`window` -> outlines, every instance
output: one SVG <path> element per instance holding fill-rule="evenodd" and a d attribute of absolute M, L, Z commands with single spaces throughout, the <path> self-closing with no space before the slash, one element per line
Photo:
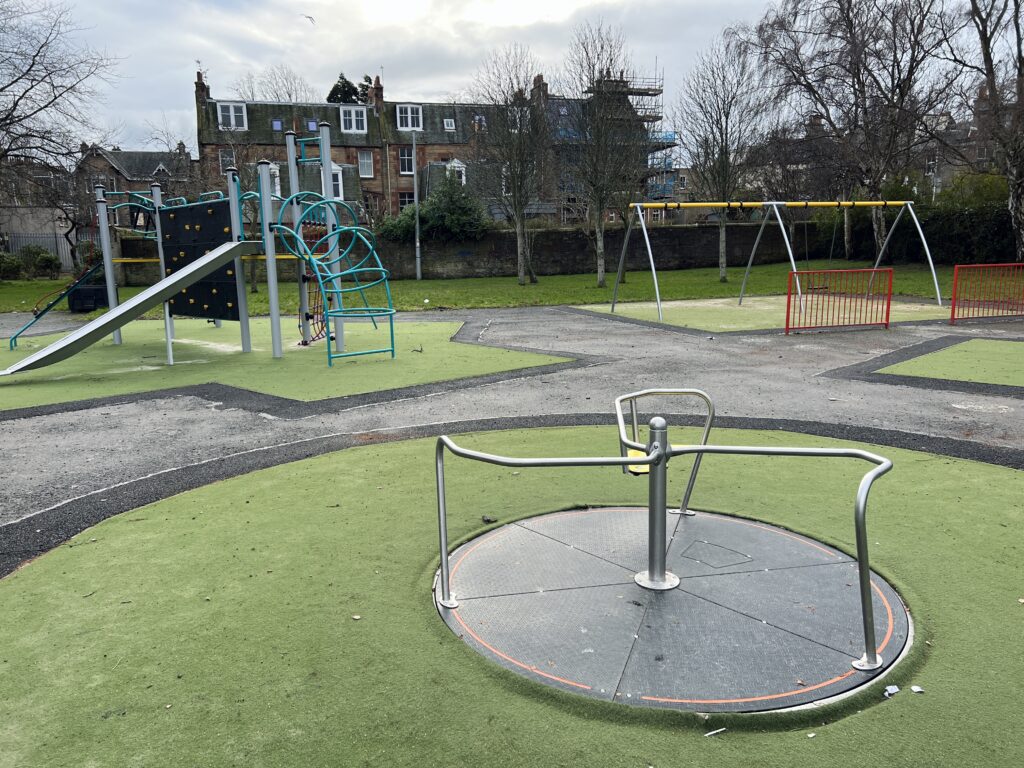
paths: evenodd
<path fill-rule="evenodd" d="M 399 204 L 399 211 L 410 205 L 414 204 L 414 192 L 398 192 Z"/>
<path fill-rule="evenodd" d="M 447 164 L 447 173 L 449 177 L 453 176 L 459 180 L 462 185 L 466 184 L 466 165 L 459 160 L 455 159 Z"/>
<path fill-rule="evenodd" d="M 989 157 L 988 147 L 983 145 L 977 146 L 977 160 L 982 161 L 987 160 Z"/>
<path fill-rule="evenodd" d="M 373 169 L 373 158 L 372 151 L 368 150 L 360 150 L 358 153 L 358 165 L 360 178 L 373 178 L 374 174 Z"/>
<path fill-rule="evenodd" d="M 937 156 L 933 155 L 926 160 L 925 171 L 925 175 L 932 175 L 935 173 L 937 164 Z"/>
<path fill-rule="evenodd" d="M 271 180 L 272 194 L 278 198 L 282 197 L 280 169 L 279 165 L 275 163 L 271 163 L 269 167 L 270 176 Z"/>
<path fill-rule="evenodd" d="M 509 130 L 514 133 L 522 131 L 528 130 L 529 126 L 529 112 L 528 108 L 519 106 L 512 106 L 509 112 Z"/>
<path fill-rule="evenodd" d="M 277 132 L 283 131 L 283 120 L 280 118 L 272 118 L 271 123 L 272 131 Z"/>
<path fill-rule="evenodd" d="M 331 194 L 335 199 L 344 200 L 344 189 L 342 173 L 342 169 L 337 165 L 332 163 L 332 187 Z"/>
<path fill-rule="evenodd" d="M 422 130 L 422 113 L 420 105 L 398 105 L 397 110 L 397 126 L 399 130 Z"/>
<path fill-rule="evenodd" d="M 400 175 L 410 175 L 414 174 L 412 147 L 399 147 L 398 151 L 399 161 L 399 171 Z"/>
<path fill-rule="evenodd" d="M 247 130 L 247 116 L 246 105 L 243 103 L 230 103 L 222 102 L 218 104 L 219 126 L 222 130 Z"/>
<path fill-rule="evenodd" d="M 487 130 L 486 116 L 478 114 L 473 116 L 473 125 L 475 131 L 482 132 Z"/>
<path fill-rule="evenodd" d="M 679 179 L 678 185 L 680 190 L 686 190 L 687 186 L 687 180 L 685 175 L 681 175 L 677 178 Z"/>
<path fill-rule="evenodd" d="M 456 129 L 455 122 L 455 118 L 444 118 L 444 130 L 447 132 L 454 132 Z"/>
<path fill-rule="evenodd" d="M 361 106 L 345 106 L 340 108 L 341 120 L 341 132 L 366 133 L 367 129 L 366 124 L 366 108 Z"/>
<path fill-rule="evenodd" d="M 233 149 L 221 149 L 219 152 L 219 158 L 220 172 L 222 175 L 226 173 L 228 168 L 235 166 L 235 154 Z"/>
<path fill-rule="evenodd" d="M 319 129 L 318 121 L 315 119 L 306 118 L 306 125 L 308 132 L 317 132 Z"/>

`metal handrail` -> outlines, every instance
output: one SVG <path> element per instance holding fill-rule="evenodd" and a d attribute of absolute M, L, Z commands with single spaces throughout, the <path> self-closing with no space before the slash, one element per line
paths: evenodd
<path fill-rule="evenodd" d="M 665 589 L 663 539 L 656 547 L 654 537 L 664 535 L 664 525 L 653 525 L 656 493 L 660 506 L 664 507 L 664 492 L 655 487 L 664 483 L 665 472 L 654 471 L 658 466 L 663 470 L 670 458 L 693 453 L 701 456 L 706 453 L 733 455 L 786 456 L 821 458 L 857 458 L 877 465 L 862 477 L 858 487 L 854 507 L 856 550 L 865 651 L 863 656 L 852 663 L 854 667 L 863 671 L 878 669 L 883 663 L 876 646 L 866 523 L 867 500 L 874 481 L 891 470 L 893 465 L 891 460 L 860 449 L 798 448 L 784 448 L 749 446 L 710 446 L 706 445 L 672 446 L 666 436 L 662 445 L 655 438 L 649 446 L 644 446 L 645 457 L 615 457 L 515 458 L 475 451 L 458 446 L 448 436 L 442 435 L 437 440 L 435 452 L 440 558 L 441 606 L 451 609 L 459 605 L 451 596 L 448 557 L 447 514 L 444 468 L 444 448 L 458 456 L 500 466 L 523 467 L 621 466 L 630 464 L 652 466 L 649 495 L 649 560 L 653 567 L 637 577 L 637 583 L 646 584 L 642 579 L 654 570 L 655 584 L 650 588 Z M 664 422 L 659 416 L 651 421 L 652 434 L 658 424 L 657 436 L 664 436 Z M 621 425 L 620 402 L 628 396 L 616 400 Z M 659 546 L 661 563 L 655 563 Z M 619 437 L 625 435 L 623 425 Z"/>
<path fill-rule="evenodd" d="M 495 465 L 513 467 L 586 467 L 601 466 L 650 465 L 660 461 L 665 452 L 658 445 L 642 458 L 632 457 L 576 457 L 554 458 L 526 458 L 508 457 L 476 451 L 458 446 L 446 434 L 437 438 L 435 454 L 441 574 L 440 580 L 442 596 L 440 604 L 447 608 L 455 608 L 459 604 L 451 598 L 448 552 L 446 490 L 444 474 L 444 448 L 457 456 Z"/>
<path fill-rule="evenodd" d="M 874 481 L 891 470 L 894 465 L 890 459 L 859 449 L 795 448 L 780 448 L 749 446 L 668 446 L 669 457 L 694 453 L 701 455 L 708 453 L 732 455 L 796 456 L 822 458 L 856 458 L 878 465 L 861 479 L 855 499 L 854 510 L 855 532 L 863 626 L 865 639 L 865 655 L 859 660 L 854 662 L 855 667 L 862 670 L 877 669 L 883 663 L 876 650 L 866 524 L 867 499 Z"/>
<path fill-rule="evenodd" d="M 619 434 L 620 446 L 624 456 L 628 446 L 637 450 L 646 451 L 646 446 L 638 442 L 639 432 L 636 405 L 636 401 L 644 397 L 653 396 L 685 396 L 696 397 L 704 401 L 707 406 L 708 412 L 700 444 L 706 446 L 715 416 L 714 403 L 708 394 L 700 390 L 691 388 L 655 388 L 637 391 L 616 398 L 615 405 Z M 679 514 L 690 515 L 695 514 L 689 510 L 689 504 L 703 455 L 699 454 L 696 458 L 685 490 L 681 500 Z M 629 401 L 632 429 L 632 440 L 627 439 L 622 404 Z M 624 467 L 623 472 L 629 471 Z"/>

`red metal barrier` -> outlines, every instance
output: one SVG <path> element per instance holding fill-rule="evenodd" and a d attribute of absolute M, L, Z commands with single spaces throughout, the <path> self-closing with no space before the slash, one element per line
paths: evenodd
<path fill-rule="evenodd" d="M 790 272 L 787 290 L 786 331 L 849 326 L 889 326 L 893 272 L 891 268 L 878 269 L 830 270 L 814 270 Z"/>
<path fill-rule="evenodd" d="M 1024 263 L 1004 263 L 1006 264 L 955 265 L 950 320 L 951 325 L 961 319 L 989 317 L 1004 317 L 1024 315 Z"/>

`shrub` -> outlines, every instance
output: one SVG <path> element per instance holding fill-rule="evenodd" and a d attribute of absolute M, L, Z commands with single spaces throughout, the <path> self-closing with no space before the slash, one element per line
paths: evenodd
<path fill-rule="evenodd" d="M 101 255 L 100 251 L 92 241 L 86 240 L 79 240 L 75 247 L 75 251 L 79 264 L 84 268 L 92 266 L 101 259 Z"/>
<path fill-rule="evenodd" d="M 33 275 L 35 271 L 35 266 L 36 260 L 44 254 L 50 253 L 46 248 L 38 245 L 25 245 L 17 252 L 22 262 L 23 271 L 25 275 Z"/>
<path fill-rule="evenodd" d="M 37 277 L 46 277 L 50 279 L 55 279 L 59 278 L 62 267 L 60 259 L 46 250 L 36 256 L 33 265 L 32 273 Z"/>
<path fill-rule="evenodd" d="M 460 242 L 468 240 L 479 240 L 490 228 L 491 223 L 486 212 L 477 199 L 467 192 L 462 183 L 454 177 L 447 177 L 420 206 L 421 239 L 445 242 Z M 415 235 L 415 209 L 411 205 L 404 208 L 397 217 L 385 217 L 377 228 L 378 235 L 386 239 L 398 242 L 413 242 Z"/>
<path fill-rule="evenodd" d="M 15 280 L 21 278 L 23 271 L 22 261 L 19 257 L 9 253 L 4 253 L 0 252 L 0 280 Z"/>

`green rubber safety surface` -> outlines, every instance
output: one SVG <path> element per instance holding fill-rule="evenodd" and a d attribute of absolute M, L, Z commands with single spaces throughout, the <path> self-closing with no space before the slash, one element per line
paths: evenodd
<path fill-rule="evenodd" d="M 225 322 L 221 328 L 201 320 L 175 320 L 174 366 L 167 366 L 162 321 L 136 321 L 123 328 L 123 345 L 117 346 L 108 338 L 61 363 L 0 379 L 0 409 L 12 409 L 216 382 L 291 399 L 309 401 L 464 378 L 561 362 L 565 358 L 458 343 L 450 340 L 460 327 L 459 323 L 395 322 L 396 356 L 393 360 L 388 353 L 335 360 L 333 367 L 328 368 L 323 340 L 302 348 L 288 328 L 295 319 L 284 319 L 284 358 L 272 359 L 269 318 L 258 318 L 251 321 L 252 353 L 242 354 L 238 324 Z M 389 344 L 386 321 L 375 331 L 370 323 L 347 323 L 345 333 L 347 350 L 378 348 Z M 0 351 L 0 363 L 7 365 L 39 350 L 60 336 L 23 338 L 15 352 Z"/>
<path fill-rule="evenodd" d="M 1024 387 L 1024 342 L 983 339 L 972 339 L 959 344 L 881 369 L 877 373 L 1011 386 Z"/>
<path fill-rule="evenodd" d="M 721 332 L 779 329 L 785 328 L 786 296 L 758 296 L 745 298 L 742 305 L 738 305 L 736 298 L 725 298 L 690 301 L 678 301 L 662 302 L 664 324 L 715 332 Z M 934 303 L 901 301 L 894 301 L 891 306 L 890 322 L 903 322 L 942 319 L 948 319 L 949 310 Z M 657 308 L 655 302 L 630 302 L 617 304 L 614 315 L 653 322 L 659 322 Z M 584 305 L 579 308 L 612 315 L 610 305 Z"/>
<path fill-rule="evenodd" d="M 0 766 L 86 765 L 461 766 L 629 766 L 740 765 L 809 767 L 882 765 L 1011 766 L 1024 750 L 1019 720 L 1024 664 L 1019 645 L 1024 619 L 1021 529 L 1024 524 L 1024 472 L 886 447 L 862 446 L 895 460 L 895 469 L 872 490 L 868 518 L 872 565 L 908 598 L 918 631 L 911 655 L 881 685 L 828 709 L 746 718 L 635 710 L 554 691 L 512 674 L 474 653 L 445 626 L 432 605 L 431 590 L 438 557 L 432 439 L 361 447 L 257 472 L 179 495 L 107 520 L 0 582 Z M 707 456 L 694 493 L 694 506 L 750 515 L 853 551 L 853 494 L 868 465 L 849 460 Z M 481 515 L 498 518 L 499 523 L 577 504 L 637 504 L 645 498 L 647 482 L 611 468 L 515 470 L 449 458 L 447 469 L 452 546 L 482 532 Z M 611 426 L 463 435 L 457 441 L 474 449 L 522 456 L 587 454 L 599 446 L 617 452 Z M 716 443 L 835 446 L 841 442 L 787 433 L 719 430 Z M 686 483 L 688 463 L 675 459 L 669 468 L 672 496 Z M 698 440 L 698 430 L 669 429 L 672 438 Z M 879 686 L 895 683 L 903 690 L 884 701 Z"/>

